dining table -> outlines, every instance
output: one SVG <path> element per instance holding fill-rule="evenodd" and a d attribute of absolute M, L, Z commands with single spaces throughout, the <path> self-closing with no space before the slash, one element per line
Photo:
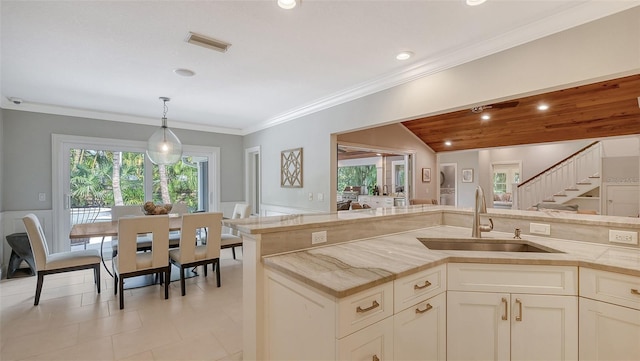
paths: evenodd
<path fill-rule="evenodd" d="M 118 237 L 118 221 L 116 220 L 111 221 L 88 223 L 79 223 L 72 226 L 69 236 L 70 239 L 95 238 L 101 237 L 100 250 L 100 256 L 105 269 L 113 278 L 113 274 L 109 270 L 105 263 L 103 255 L 103 246 L 106 237 Z M 175 214 L 170 214 L 169 219 L 169 231 L 180 231 L 182 224 L 182 216 Z"/>

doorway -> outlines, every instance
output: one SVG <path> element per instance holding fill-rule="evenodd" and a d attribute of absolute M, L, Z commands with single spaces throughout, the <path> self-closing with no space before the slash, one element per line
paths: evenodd
<path fill-rule="evenodd" d="M 604 197 L 605 197 L 605 201 L 603 205 L 605 208 L 603 213 L 609 216 L 638 217 L 640 214 L 640 208 L 638 204 L 638 200 L 640 196 L 639 188 L 637 184 L 633 185 L 609 185 L 604 188 L 605 192 Z"/>
<path fill-rule="evenodd" d="M 245 149 L 246 179 L 245 198 L 251 207 L 251 214 L 260 215 L 261 191 L 261 173 L 260 150 L 260 146 Z"/>
<path fill-rule="evenodd" d="M 491 163 L 492 171 L 492 187 L 490 196 L 493 201 L 493 208 L 512 209 L 517 190 L 517 184 L 519 184 L 521 180 L 522 168 L 522 161 L 507 161 L 505 162 L 495 162 Z"/>
<path fill-rule="evenodd" d="M 440 165 L 439 179 L 440 189 L 440 205 L 446 205 L 457 206 L 457 163 L 444 163 Z"/>

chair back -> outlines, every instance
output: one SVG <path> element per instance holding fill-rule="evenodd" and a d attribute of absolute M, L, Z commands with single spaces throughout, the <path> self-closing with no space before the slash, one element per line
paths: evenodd
<path fill-rule="evenodd" d="M 196 235 L 198 229 L 204 229 L 207 236 L 206 244 L 205 259 L 210 259 L 219 258 L 221 245 L 221 229 L 222 213 L 216 212 L 206 212 L 200 213 L 183 214 L 182 221 L 180 245 L 180 258 L 179 262 L 183 264 L 195 261 Z"/>
<path fill-rule="evenodd" d="M 128 216 L 144 216 L 141 205 L 116 205 L 111 208 L 111 220 L 118 220 L 123 217 Z"/>
<path fill-rule="evenodd" d="M 237 219 L 248 218 L 250 214 L 251 208 L 252 207 L 248 204 L 244 203 L 236 203 L 234 207 L 234 210 L 232 214 L 231 219 Z M 228 234 L 230 234 L 238 236 L 238 232 L 232 229 L 229 229 Z"/>
<path fill-rule="evenodd" d="M 248 218 L 250 214 L 250 205 L 245 203 L 237 203 L 235 205 L 233 213 L 231 219 L 235 219 Z"/>
<path fill-rule="evenodd" d="M 31 213 L 23 216 L 23 222 L 26 228 L 27 233 L 30 245 L 33 252 L 36 268 L 38 271 L 46 269 L 46 263 L 49 252 L 45 236 L 39 220 L 36 215 Z"/>
<path fill-rule="evenodd" d="M 168 215 L 159 215 L 155 216 L 125 217 L 119 219 L 118 224 L 118 231 L 119 245 L 117 261 L 118 272 L 125 273 L 139 270 L 156 268 L 168 265 L 169 229 L 169 219 Z M 151 253 L 147 252 L 141 253 L 139 257 L 137 253 L 137 241 L 138 235 L 148 235 L 152 237 Z M 145 258 L 145 262 L 140 262 L 138 258 Z"/>
<path fill-rule="evenodd" d="M 172 203 L 172 208 L 170 212 L 172 214 L 177 214 L 182 215 L 188 213 L 188 207 L 186 203 L 182 202 Z"/>

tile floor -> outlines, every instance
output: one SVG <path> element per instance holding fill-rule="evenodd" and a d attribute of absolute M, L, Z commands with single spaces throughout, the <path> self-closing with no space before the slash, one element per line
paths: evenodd
<path fill-rule="evenodd" d="M 125 291 L 125 309 L 120 311 L 114 291 L 113 279 L 102 269 L 102 292 L 98 295 L 95 289 L 92 270 L 71 272 L 45 276 L 43 290 L 39 306 L 33 306 L 36 277 L 14 278 L 0 281 L 0 360 L 242 360 L 242 269 L 241 252 L 237 252 L 238 260 L 232 258 L 230 249 L 224 249 L 221 258 L 221 288 L 216 288 L 215 275 L 211 270 L 206 278 L 202 275 L 202 267 L 197 268 L 200 275 L 187 280 L 187 295 L 181 298 L 179 281 L 171 282 L 169 299 L 164 299 L 162 286 L 156 285 Z"/>

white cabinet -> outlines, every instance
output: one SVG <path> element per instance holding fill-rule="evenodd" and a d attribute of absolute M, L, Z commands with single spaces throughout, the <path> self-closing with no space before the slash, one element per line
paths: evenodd
<path fill-rule="evenodd" d="M 446 266 L 442 265 L 394 280 L 394 360 L 446 360 Z"/>
<path fill-rule="evenodd" d="M 361 205 L 366 204 L 373 208 L 386 208 L 394 206 L 394 197 L 388 196 L 364 196 L 360 195 L 362 196 L 358 196 L 358 201 Z"/>
<path fill-rule="evenodd" d="M 265 359 L 270 360 L 393 360 L 393 282 L 389 282 L 340 299 L 328 295 L 279 273 L 267 270 L 265 274 L 265 316 L 264 324 L 266 337 L 264 348 Z"/>
<path fill-rule="evenodd" d="M 393 319 L 394 318 L 390 317 L 371 325 L 359 331 L 338 340 L 338 360 L 361 361 L 372 361 L 393 360 L 394 348 L 393 338 L 394 340 Z"/>
<path fill-rule="evenodd" d="M 264 324 L 266 338 L 264 348 L 265 359 L 276 360 L 394 360 L 446 360 L 446 265 L 441 265 L 376 286 L 343 298 L 335 298 L 284 275 L 267 269 L 265 276 L 265 316 Z M 395 304 L 401 308 L 395 309 Z"/>
<path fill-rule="evenodd" d="M 436 296 L 404 310 L 394 316 L 394 360 L 446 360 L 446 293 L 443 292 Z"/>
<path fill-rule="evenodd" d="M 449 360 L 524 360 L 528 359 L 549 360 L 578 360 L 578 320 L 577 271 L 576 267 L 534 266 L 491 265 L 479 264 L 450 264 L 448 270 L 447 315 L 447 356 Z"/>
<path fill-rule="evenodd" d="M 581 267 L 580 284 L 580 360 L 640 360 L 640 278 L 631 276 L 602 271 L 598 271 Z"/>

